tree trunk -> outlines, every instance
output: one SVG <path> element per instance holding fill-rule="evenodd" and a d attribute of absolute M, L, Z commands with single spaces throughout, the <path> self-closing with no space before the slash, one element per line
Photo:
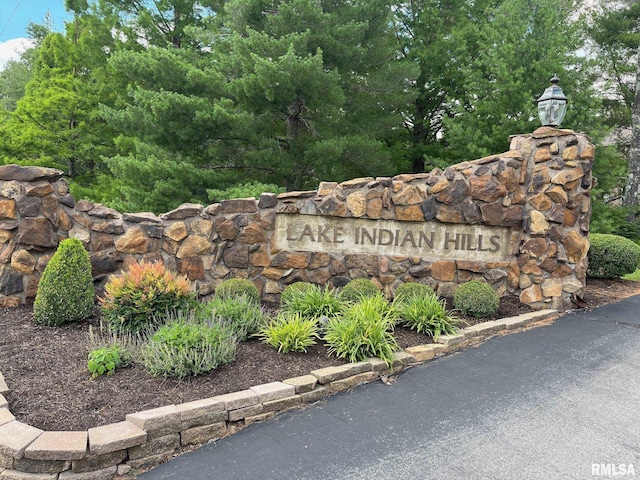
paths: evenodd
<path fill-rule="evenodd" d="M 632 135 L 628 163 L 628 175 L 625 192 L 624 201 L 624 205 L 630 207 L 637 207 L 640 203 L 640 45 L 637 52 L 637 67 L 634 102 L 632 112 Z"/>

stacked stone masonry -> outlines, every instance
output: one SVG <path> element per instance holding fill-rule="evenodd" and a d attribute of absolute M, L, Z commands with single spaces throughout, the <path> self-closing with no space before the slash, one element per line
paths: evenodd
<path fill-rule="evenodd" d="M 377 357 L 366 361 L 319 369 L 302 376 L 252 387 L 245 390 L 176 405 L 171 405 L 130 414 L 121 422 L 91 428 L 86 431 L 44 431 L 16 420 L 0 394 L 0 480 L 113 480 L 159 464 L 172 458 L 181 448 L 204 443 L 227 436 L 248 425 L 269 418 L 277 413 L 319 401 L 330 395 L 379 379 L 386 383 L 389 376 L 409 367 L 481 342 L 492 337 L 546 324 L 556 317 L 558 312 L 554 310 L 543 310 L 505 319 L 484 323 L 463 329 L 452 335 L 439 337 L 438 343 L 415 346 L 394 354 L 394 361 L 390 367 Z M 8 391 L 0 372 L 4 394 Z"/>
<path fill-rule="evenodd" d="M 99 283 L 135 260 L 162 261 L 171 269 L 188 276 L 202 296 L 212 293 L 222 280 L 234 277 L 251 279 L 267 301 L 276 301 L 286 285 L 300 280 L 340 287 L 356 276 L 371 278 L 389 295 L 403 281 L 431 284 L 441 295 L 450 297 L 459 284 L 475 279 L 486 281 L 501 295 L 513 294 L 536 309 L 551 308 L 563 311 L 571 307 L 571 295 L 579 294 L 585 285 L 594 147 L 586 136 L 571 131 L 544 127 L 531 134 L 512 137 L 510 151 L 423 174 L 405 174 L 390 178 L 361 178 L 340 183 L 324 182 L 314 191 L 263 195 L 258 199 L 234 199 L 211 205 L 184 204 L 172 211 L 158 216 L 148 212 L 123 214 L 99 204 L 73 199 L 61 171 L 46 168 L 5 165 L 0 168 L 0 305 L 13 306 L 34 300 L 40 276 L 60 241 L 70 236 L 80 239 L 90 253 L 94 279 Z M 424 224 L 500 227 L 509 234 L 506 256 L 497 261 L 485 259 L 480 252 L 467 253 L 466 259 L 388 254 L 382 248 L 376 253 L 354 253 L 347 251 L 298 251 L 278 248 L 275 239 L 276 218 L 285 214 L 326 218 L 410 222 Z"/>

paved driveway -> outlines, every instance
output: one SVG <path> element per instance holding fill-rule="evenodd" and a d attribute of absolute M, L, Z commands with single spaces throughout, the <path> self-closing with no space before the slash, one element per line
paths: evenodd
<path fill-rule="evenodd" d="M 344 392 L 304 410 L 286 413 L 177 458 L 138 477 L 145 480 L 272 479 L 312 480 L 329 479 L 493 479 L 498 480 L 631 478 L 640 477 L 640 295 L 590 312 L 576 312 L 563 316 L 552 325 L 489 340 L 483 344 L 405 371 L 390 387 L 379 382 Z"/>

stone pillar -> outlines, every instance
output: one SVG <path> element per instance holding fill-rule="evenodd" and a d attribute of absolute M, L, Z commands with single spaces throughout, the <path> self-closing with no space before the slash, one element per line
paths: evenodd
<path fill-rule="evenodd" d="M 526 173 L 527 198 L 521 239 L 517 257 L 520 270 L 519 293 L 520 301 L 536 308 L 554 308 L 562 311 L 572 308 L 572 295 L 581 295 L 586 281 L 588 238 L 591 211 L 590 192 L 592 185 L 592 170 L 595 148 L 588 137 L 570 130 L 542 127 L 531 134 L 511 137 L 511 150 L 520 151 L 527 162 Z"/>

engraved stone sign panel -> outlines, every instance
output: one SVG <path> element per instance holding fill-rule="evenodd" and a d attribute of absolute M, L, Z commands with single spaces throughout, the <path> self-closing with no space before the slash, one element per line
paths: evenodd
<path fill-rule="evenodd" d="M 275 224 L 275 246 L 277 250 L 323 252 L 340 252 L 356 254 L 369 254 L 415 256 L 426 258 L 437 258 L 491 261 L 502 261 L 508 259 L 511 231 L 509 227 L 475 225 L 447 224 L 435 222 L 409 222 L 390 220 L 377 220 L 354 218 L 343 218 L 294 214 L 277 214 Z"/>

